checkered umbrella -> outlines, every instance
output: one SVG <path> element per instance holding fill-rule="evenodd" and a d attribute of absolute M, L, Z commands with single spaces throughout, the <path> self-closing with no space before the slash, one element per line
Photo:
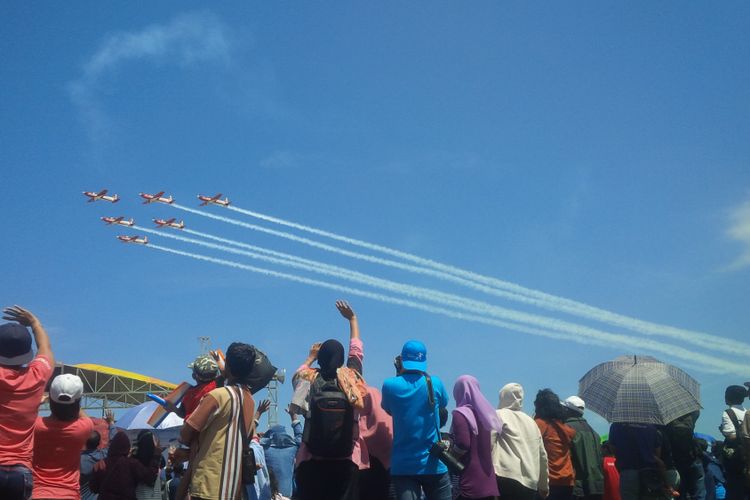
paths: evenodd
<path fill-rule="evenodd" d="M 610 422 L 621 422 L 664 425 L 679 417 L 700 409 L 700 388 L 698 382 L 682 370 L 676 367 L 647 356 L 623 356 L 598 365 L 593 368 L 580 379 L 578 395 L 585 401 L 586 407 L 600 415 Z"/>

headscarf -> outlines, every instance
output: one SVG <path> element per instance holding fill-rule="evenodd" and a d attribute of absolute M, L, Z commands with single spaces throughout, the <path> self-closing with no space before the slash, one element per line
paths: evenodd
<path fill-rule="evenodd" d="M 329 339 L 324 342 L 319 349 L 317 359 L 320 369 L 320 374 L 324 379 L 329 380 L 335 378 L 337 369 L 343 366 L 345 358 L 345 353 L 343 345 L 335 339 Z"/>
<path fill-rule="evenodd" d="M 118 431 L 113 438 L 110 443 L 107 458 L 117 458 L 123 456 L 128 456 L 131 447 L 129 438 L 126 433 L 122 431 Z"/>
<path fill-rule="evenodd" d="M 367 394 L 364 399 L 364 406 L 359 426 L 360 436 L 365 441 L 369 454 L 378 459 L 383 465 L 385 469 L 390 469 L 390 465 L 393 440 L 393 426 L 392 417 L 381 408 L 382 395 L 375 387 L 366 386 Z"/>
<path fill-rule="evenodd" d="M 502 423 L 497 415 L 495 410 L 480 391 L 478 382 L 475 377 L 468 375 L 462 375 L 457 380 L 454 386 L 453 394 L 456 401 L 456 411 L 462 414 L 467 420 L 473 434 L 478 435 L 480 425 L 485 430 L 489 431 L 494 430 L 498 432 L 502 430 Z"/>
<path fill-rule="evenodd" d="M 502 388 L 499 394 L 499 404 L 498 409 L 509 409 L 515 411 L 521 411 L 523 403 L 524 393 L 523 387 L 517 383 L 509 383 Z"/>

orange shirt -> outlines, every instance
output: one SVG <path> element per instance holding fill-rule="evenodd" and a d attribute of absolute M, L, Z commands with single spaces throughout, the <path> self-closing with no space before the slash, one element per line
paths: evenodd
<path fill-rule="evenodd" d="M 575 482 L 575 472 L 572 464 L 571 453 L 571 447 L 572 441 L 576 434 L 575 430 L 569 426 L 559 421 L 548 421 L 537 418 L 534 418 L 541 432 L 544 446 L 548 456 L 549 468 L 549 484 L 557 486 L 574 486 Z"/>
<path fill-rule="evenodd" d="M 34 486 L 32 498 L 39 499 L 53 498 L 58 499 L 80 499 L 79 479 L 80 475 L 80 457 L 81 451 L 94 428 L 94 424 L 90 418 L 82 417 L 72 421 L 62 421 L 50 416 L 48 417 L 38 417 L 36 421 L 33 463 Z"/>
<path fill-rule="evenodd" d="M 44 356 L 36 356 L 27 367 L 17 369 L 0 366 L 0 465 L 23 465 L 31 470 L 34 441 L 34 424 L 38 414 L 38 410 L 46 384 L 52 374 L 53 368 L 48 358 Z"/>

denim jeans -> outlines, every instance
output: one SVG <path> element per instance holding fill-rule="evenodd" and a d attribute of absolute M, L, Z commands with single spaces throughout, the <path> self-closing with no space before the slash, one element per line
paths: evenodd
<path fill-rule="evenodd" d="M 26 467 L 19 465 L 5 466 L 0 464 L 0 497 L 4 500 L 27 500 L 31 498 L 33 485 L 33 479 L 32 472 Z"/>
<path fill-rule="evenodd" d="M 395 490 L 397 500 L 421 500 L 423 490 L 426 500 L 451 500 L 452 496 L 450 479 L 448 473 L 442 474 L 418 475 L 394 475 L 391 477 Z"/>

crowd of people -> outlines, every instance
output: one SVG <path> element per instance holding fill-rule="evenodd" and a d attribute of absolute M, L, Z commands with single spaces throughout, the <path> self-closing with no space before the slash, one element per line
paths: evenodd
<path fill-rule="evenodd" d="M 314 344 L 293 377 L 294 395 L 287 409 L 293 433 L 281 424 L 259 431 L 261 417 L 269 409 L 269 401 L 255 402 L 258 349 L 242 342 L 231 343 L 223 359 L 205 354 L 190 364 L 195 382 L 179 403 L 166 406 L 184 418 L 177 446 L 162 447 L 157 433 L 143 429 L 134 440 L 116 427 L 112 412 L 105 414 L 109 430 L 104 436 L 80 407 L 85 387 L 78 376 L 63 373 L 53 378 L 54 357 L 48 336 L 39 320 L 28 310 L 15 306 L 3 310 L 7 323 L 0 326 L 0 500 L 99 498 L 103 500 L 163 499 L 228 500 L 360 500 L 451 500 L 455 499 L 552 500 L 629 500 L 642 499 L 747 500 L 750 483 L 750 418 L 743 406 L 750 384 L 728 386 L 719 430 L 725 439 L 710 443 L 695 436 L 696 411 L 662 426 L 623 422 L 613 423 L 605 442 L 585 420 L 586 402 L 574 395 L 562 400 L 549 388 L 536 392 L 533 417 L 523 412 L 524 388 L 516 382 L 501 387 L 497 409 L 485 398 L 475 377 L 462 374 L 452 386 L 455 409 L 448 415 L 449 392 L 441 379 L 428 369 L 427 348 L 420 340 L 408 340 L 394 360 L 395 373 L 378 388 L 366 384 L 364 347 L 355 313 L 348 303 L 339 300 L 335 306 L 349 324 L 348 349 L 335 338 Z M 38 416 L 40 402 L 49 401 L 49 416 Z"/>

